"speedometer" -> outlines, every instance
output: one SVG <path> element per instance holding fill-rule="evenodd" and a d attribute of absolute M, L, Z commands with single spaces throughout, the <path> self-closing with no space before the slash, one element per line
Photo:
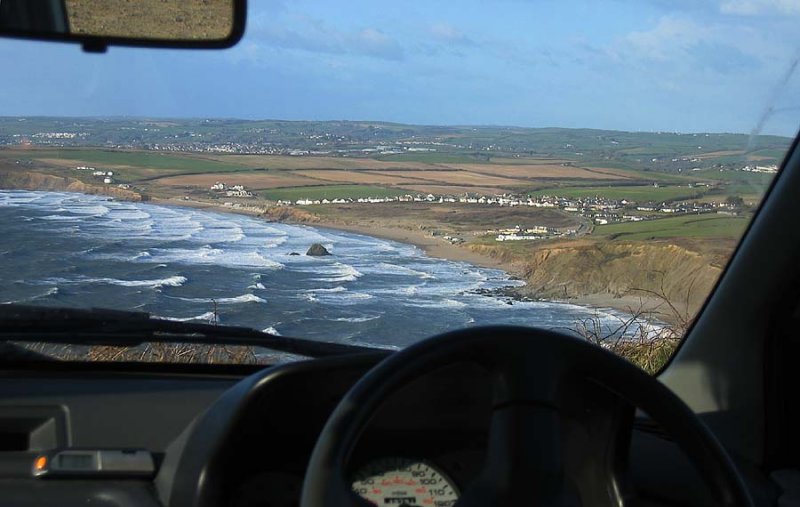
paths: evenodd
<path fill-rule="evenodd" d="M 359 470 L 354 477 L 353 490 L 363 498 L 376 505 L 385 506 L 410 507 L 415 506 L 448 507 L 454 505 L 458 498 L 458 493 L 452 481 L 441 471 L 427 462 L 403 458 L 382 458 L 370 462 Z"/>

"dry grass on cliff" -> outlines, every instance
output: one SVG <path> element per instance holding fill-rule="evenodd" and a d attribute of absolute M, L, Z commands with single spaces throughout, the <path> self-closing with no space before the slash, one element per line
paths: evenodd
<path fill-rule="evenodd" d="M 246 346 L 212 345 L 157 343 L 149 343 L 142 347 L 134 348 L 107 346 L 94 346 L 89 349 L 86 359 L 91 361 L 136 362 L 191 364 L 261 364 L 254 348 Z"/>
<path fill-rule="evenodd" d="M 272 364 L 273 358 L 268 354 L 260 355 L 254 347 L 233 345 L 208 345 L 184 343 L 147 343 L 136 347 L 101 345 L 65 345 L 35 342 L 33 343 L 17 343 L 22 349 L 37 353 L 46 358 L 65 361 L 124 362 L 150 363 L 194 364 L 241 365 Z"/>
<path fill-rule="evenodd" d="M 606 349 L 638 366 L 651 375 L 659 372 L 671 357 L 681 340 L 682 334 L 669 327 L 657 328 L 651 325 L 643 315 L 632 315 L 628 317 L 620 317 L 617 328 L 611 331 L 601 323 L 601 318 L 597 315 L 579 322 L 574 330 L 589 342 Z"/>
<path fill-rule="evenodd" d="M 87 346 L 40 343 L 19 343 L 20 348 L 39 354 L 49 359 L 68 361 L 121 362 L 224 365 L 270 365 L 278 358 L 267 352 L 258 355 L 254 347 L 231 345 L 209 345 L 182 343 L 149 343 L 136 347 L 100 345 Z M 572 330 L 589 342 L 612 352 L 638 366 L 651 375 L 658 373 L 671 357 L 680 342 L 685 330 L 674 326 L 652 326 L 654 315 L 642 305 L 626 316 L 620 316 L 616 326 L 609 328 L 607 317 L 598 314 L 578 322 Z"/>
<path fill-rule="evenodd" d="M 693 317 L 680 302 L 673 301 L 663 290 L 650 290 L 640 291 L 650 299 L 641 298 L 637 307 L 629 309 L 627 313 L 616 317 L 617 321 L 613 326 L 608 326 L 607 316 L 601 317 L 598 313 L 577 323 L 573 331 L 591 343 L 606 349 L 638 366 L 650 374 L 657 374 L 669 360 L 692 323 Z M 671 315 L 670 324 L 659 323 L 665 314 Z M 694 289 L 690 286 L 687 291 L 687 300 Z M 652 300 L 656 301 L 655 307 Z"/>

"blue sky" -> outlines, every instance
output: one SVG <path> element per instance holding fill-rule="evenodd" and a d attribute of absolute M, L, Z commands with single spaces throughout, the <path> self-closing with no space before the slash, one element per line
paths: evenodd
<path fill-rule="evenodd" d="M 4 75 L 0 82 L 0 115 L 130 116 L 380 120 L 426 124 L 461 124 L 580 127 L 657 131 L 749 132 L 764 120 L 763 132 L 794 135 L 800 123 L 800 76 L 790 71 L 800 54 L 800 0 L 460 0 L 395 1 L 251 0 L 247 32 L 238 46 L 226 51 L 176 51 L 112 48 L 104 55 L 82 54 L 76 46 L 9 40 L 0 41 Z"/>

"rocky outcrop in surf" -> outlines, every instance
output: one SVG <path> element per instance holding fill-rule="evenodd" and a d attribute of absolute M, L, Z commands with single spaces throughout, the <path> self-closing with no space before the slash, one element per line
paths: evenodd
<path fill-rule="evenodd" d="M 327 256 L 331 255 L 329 251 L 322 245 L 318 243 L 313 243 L 306 253 L 307 256 Z"/>

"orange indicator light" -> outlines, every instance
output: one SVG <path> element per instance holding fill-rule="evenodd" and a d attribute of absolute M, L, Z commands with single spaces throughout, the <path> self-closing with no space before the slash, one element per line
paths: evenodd
<path fill-rule="evenodd" d="M 45 456 L 40 456 L 35 460 L 34 467 L 36 471 L 42 471 L 46 468 L 47 464 L 47 457 Z"/>

